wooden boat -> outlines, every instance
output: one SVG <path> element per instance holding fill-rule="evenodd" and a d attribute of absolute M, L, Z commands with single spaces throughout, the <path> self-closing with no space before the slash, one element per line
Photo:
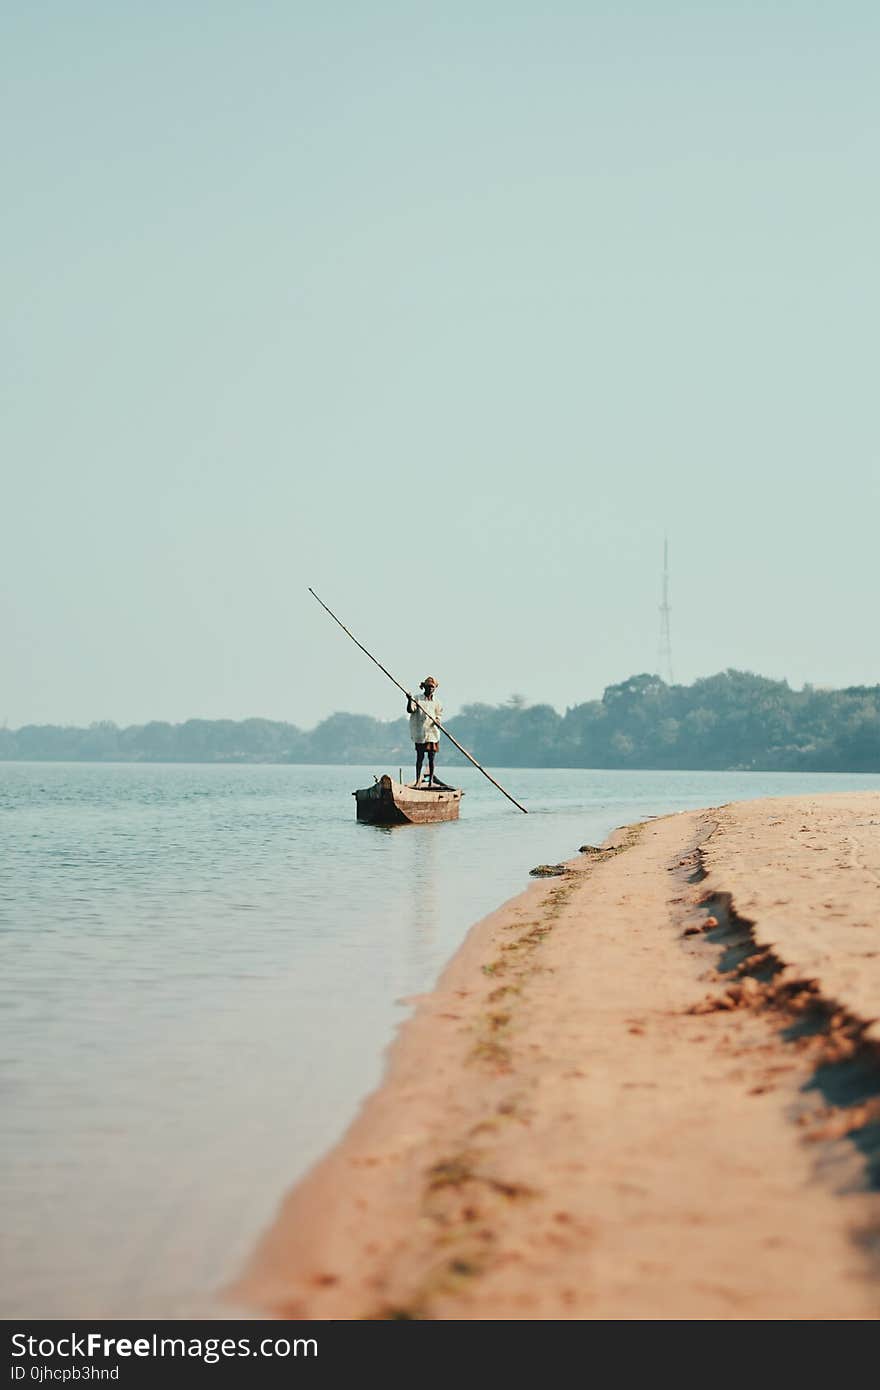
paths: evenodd
<path fill-rule="evenodd" d="M 355 791 L 357 819 L 378 825 L 417 824 L 433 822 L 458 820 L 462 791 L 435 780 L 432 786 L 405 784 L 396 781 L 386 774 L 376 780 L 372 787 Z"/>

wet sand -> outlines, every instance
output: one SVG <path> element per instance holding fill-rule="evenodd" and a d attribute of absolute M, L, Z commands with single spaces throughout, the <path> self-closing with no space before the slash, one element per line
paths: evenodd
<path fill-rule="evenodd" d="M 387 1076 L 339 1145 L 290 1193 L 229 1298 L 240 1306 L 284 1317 L 490 1319 L 618 1318 L 875 1318 L 880 1304 L 880 794 L 863 793 L 757 801 L 671 816 L 622 831 L 601 850 L 586 850 L 474 927 L 431 994 L 420 999 L 391 1051 Z"/>

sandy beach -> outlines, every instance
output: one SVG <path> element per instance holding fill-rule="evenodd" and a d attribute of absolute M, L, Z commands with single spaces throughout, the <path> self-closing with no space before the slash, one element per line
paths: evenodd
<path fill-rule="evenodd" d="M 391 1051 L 386 1077 L 342 1140 L 288 1196 L 229 1299 L 263 1314 L 309 1318 L 556 1319 L 629 1318 L 875 1318 L 880 1310 L 880 793 L 869 792 L 746 802 L 647 821 L 581 852 L 474 927 L 431 994 L 420 998 Z"/>

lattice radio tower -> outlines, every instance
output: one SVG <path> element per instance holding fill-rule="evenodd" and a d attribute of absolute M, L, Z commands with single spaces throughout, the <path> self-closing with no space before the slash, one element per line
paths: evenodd
<path fill-rule="evenodd" d="M 658 661 L 659 673 L 669 686 L 674 684 L 671 642 L 669 591 L 668 538 L 664 536 L 664 560 L 662 590 L 662 601 L 659 608 L 660 616 L 660 633 L 658 649 Z"/>

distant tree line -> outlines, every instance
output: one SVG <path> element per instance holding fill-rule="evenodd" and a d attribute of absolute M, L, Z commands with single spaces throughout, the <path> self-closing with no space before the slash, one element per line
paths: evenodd
<path fill-rule="evenodd" d="M 448 724 L 451 731 L 481 762 L 498 767 L 554 767 L 851 771 L 880 771 L 880 686 L 794 690 L 786 683 L 731 669 L 685 686 L 666 684 L 656 675 L 641 674 L 606 689 L 601 699 L 574 705 L 561 715 L 549 705 L 530 705 L 519 695 L 501 705 L 469 704 Z M 83 728 L 29 725 L 17 730 L 0 729 L 0 760 L 82 760 L 97 761 L 375 764 L 376 769 L 410 765 L 411 749 L 406 718 L 385 722 L 363 715 L 338 711 L 307 732 L 292 724 L 256 718 L 241 721 L 192 719 L 176 725 L 158 721 L 122 728 L 105 721 Z M 447 765 L 464 761 L 447 742 L 441 753 Z"/>

